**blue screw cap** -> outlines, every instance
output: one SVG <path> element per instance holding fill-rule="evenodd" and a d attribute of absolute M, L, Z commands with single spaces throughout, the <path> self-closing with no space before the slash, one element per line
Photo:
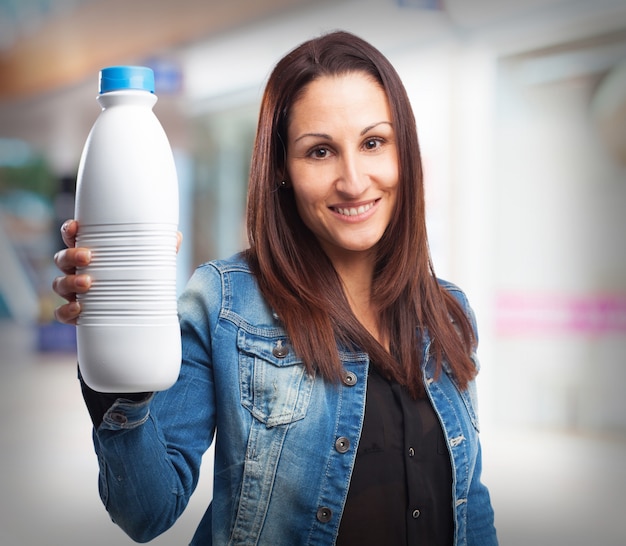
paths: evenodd
<path fill-rule="evenodd" d="M 154 73 L 151 68 L 139 66 L 113 66 L 105 68 L 100 71 L 99 90 L 100 94 L 112 91 L 129 89 L 144 90 L 154 94 L 155 88 L 154 77 Z"/>

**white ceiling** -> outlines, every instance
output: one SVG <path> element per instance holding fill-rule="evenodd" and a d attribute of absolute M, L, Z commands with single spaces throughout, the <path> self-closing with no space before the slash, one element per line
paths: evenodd
<path fill-rule="evenodd" d="M 405 58 L 406 51 L 421 51 L 451 44 L 478 44 L 492 51 L 495 57 L 530 52 L 547 48 L 556 48 L 552 55 L 558 54 L 559 45 L 626 28 L 626 0 L 525 0 L 444 0 L 445 11 L 425 10 L 414 4 L 424 5 L 424 0 L 338 0 L 333 2 L 299 2 L 303 5 L 273 17 L 251 22 L 170 51 L 183 70 L 186 91 L 179 97 L 161 97 L 155 109 L 175 141 L 180 128 L 181 108 L 189 115 L 202 110 L 223 106 L 224 101 L 249 100 L 257 96 L 270 69 L 280 56 L 303 40 L 327 30 L 342 28 L 352 31 L 371 41 L 394 61 L 395 56 Z M 24 139 L 44 151 L 51 158 L 56 169 L 63 171 L 74 167 L 76 151 L 81 149 L 86 135 L 98 112 L 95 96 L 97 91 L 97 73 L 87 81 L 34 99 L 0 102 L 0 137 L 10 136 Z M 549 65 L 533 67 L 550 72 Z"/>

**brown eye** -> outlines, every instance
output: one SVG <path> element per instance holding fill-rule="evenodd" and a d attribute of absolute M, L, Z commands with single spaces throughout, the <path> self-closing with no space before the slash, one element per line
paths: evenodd
<path fill-rule="evenodd" d="M 329 150 L 326 148 L 320 147 L 322 148 L 316 148 L 312 151 L 310 155 L 314 158 L 317 159 L 324 159 L 328 157 L 329 155 Z"/>
<path fill-rule="evenodd" d="M 364 145 L 365 149 L 370 150 L 374 150 L 379 147 L 381 143 L 379 139 L 369 139 L 365 141 Z"/>

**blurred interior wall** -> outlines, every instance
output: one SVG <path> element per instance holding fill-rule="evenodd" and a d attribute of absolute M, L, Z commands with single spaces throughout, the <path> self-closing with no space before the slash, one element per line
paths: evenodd
<path fill-rule="evenodd" d="M 597 103 L 604 84 L 626 59 L 626 35 L 625 31 L 553 48 L 500 59 L 497 86 L 495 209 L 496 352 L 500 356 L 493 372 L 497 375 L 499 419 L 507 423 L 526 423 L 589 430 L 626 431 L 626 403 L 620 389 L 626 377 L 626 249 L 623 238 L 626 231 L 626 165 L 602 135 Z M 626 85 L 622 86 L 621 102 L 626 106 Z"/>
<path fill-rule="evenodd" d="M 415 110 L 425 166 L 430 242 L 437 273 L 465 288 L 477 314 L 480 330 L 482 372 L 480 378 L 482 419 L 495 424 L 556 427 L 561 429 L 626 431 L 626 403 L 618 391 L 625 374 L 626 302 L 626 270 L 624 245 L 626 197 L 626 169 L 607 140 L 606 124 L 599 115 L 598 94 L 606 81 L 625 61 L 626 3 L 617 0 L 579 1 L 534 0 L 529 2 L 479 0 L 434 2 L 347 0 L 316 6 L 307 1 L 270 17 L 246 22 L 158 54 L 176 61 L 184 83 L 175 93 L 160 96 L 155 110 L 170 135 L 184 179 L 185 241 L 183 277 L 202 260 L 229 255 L 245 245 L 243 229 L 248 162 L 262 86 L 274 62 L 296 44 L 329 29 L 344 28 L 368 39 L 390 58 L 403 78 Z M 43 150 L 62 175 L 72 171 L 97 110 L 95 77 L 42 98 L 0 104 L 0 136 L 25 138 Z"/>

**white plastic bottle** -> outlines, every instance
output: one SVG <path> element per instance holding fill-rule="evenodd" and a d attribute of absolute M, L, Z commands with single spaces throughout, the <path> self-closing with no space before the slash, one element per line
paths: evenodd
<path fill-rule="evenodd" d="M 100 73 L 100 93 L 97 100 L 103 108 L 86 141 L 78 170 L 75 217 L 79 224 L 76 245 L 92 249 L 91 264 L 78 272 L 91 275 L 92 287 L 86 294 L 78 296 L 81 306 L 77 329 L 78 362 L 84 381 L 98 392 L 123 393 L 165 390 L 176 381 L 180 370 L 181 347 L 176 298 L 176 252 L 178 217 L 178 184 L 173 156 L 166 134 L 152 110 L 157 99 L 154 93 L 154 76 L 151 69 L 144 67 L 116 66 L 103 69 Z"/>

